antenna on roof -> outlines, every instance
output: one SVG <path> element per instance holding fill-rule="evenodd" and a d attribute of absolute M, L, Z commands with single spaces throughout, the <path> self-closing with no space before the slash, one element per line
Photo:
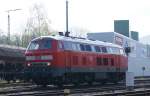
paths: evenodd
<path fill-rule="evenodd" d="M 64 36 L 63 32 L 58 32 L 60 36 Z"/>

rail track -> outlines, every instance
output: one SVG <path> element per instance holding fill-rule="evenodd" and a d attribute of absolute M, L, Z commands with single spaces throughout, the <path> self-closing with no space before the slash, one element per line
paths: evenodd
<path fill-rule="evenodd" d="M 45 96 L 49 95 L 50 96 L 59 96 L 64 95 L 64 89 L 69 89 L 70 92 L 69 92 L 71 96 L 93 96 L 91 95 L 96 96 L 150 96 L 150 78 L 145 78 L 147 79 L 141 78 L 143 79 L 136 78 L 135 81 L 135 85 L 134 90 L 130 91 L 126 90 L 126 87 L 121 83 L 116 85 L 112 84 L 102 85 L 94 85 L 92 86 L 82 85 L 79 87 L 66 86 L 63 88 L 58 88 L 54 86 L 43 87 L 34 85 L 35 84 L 27 83 L 13 83 L 12 85 L 10 84 L 7 85 L 7 83 L 3 88 L 1 85 L 0 90 L 0 96 L 33 96 Z"/>

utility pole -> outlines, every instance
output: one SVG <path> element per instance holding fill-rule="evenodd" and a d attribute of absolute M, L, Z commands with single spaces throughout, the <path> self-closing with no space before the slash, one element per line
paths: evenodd
<path fill-rule="evenodd" d="M 12 9 L 14 10 L 9 10 L 5 11 L 8 13 L 8 30 L 7 41 L 8 46 L 10 43 L 10 12 L 15 11 L 22 10 L 20 9 Z"/>
<path fill-rule="evenodd" d="M 66 0 L 66 29 L 65 36 L 69 37 L 67 36 L 69 36 L 68 27 L 68 0 Z"/>

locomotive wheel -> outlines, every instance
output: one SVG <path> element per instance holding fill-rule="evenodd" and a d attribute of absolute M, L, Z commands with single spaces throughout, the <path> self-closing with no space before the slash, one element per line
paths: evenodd
<path fill-rule="evenodd" d="M 73 82 L 74 86 L 79 86 L 81 84 L 78 82 Z"/>
<path fill-rule="evenodd" d="M 93 85 L 93 82 L 92 81 L 88 81 L 88 85 Z"/>
<path fill-rule="evenodd" d="M 54 81 L 54 85 L 55 85 L 60 88 L 64 87 L 63 86 L 63 81 L 64 83 L 63 77 L 59 76 L 61 77 L 56 77 Z"/>
<path fill-rule="evenodd" d="M 62 88 L 63 86 L 64 85 L 60 82 L 56 84 L 57 87 Z"/>
<path fill-rule="evenodd" d="M 48 81 L 43 79 L 35 79 L 37 78 L 33 79 L 33 82 L 37 85 L 43 85 L 41 86 L 46 87 L 48 85 Z"/>
<path fill-rule="evenodd" d="M 114 84 L 118 84 L 118 82 L 117 81 L 113 81 Z"/>
<path fill-rule="evenodd" d="M 103 85 L 105 85 L 107 81 L 106 80 L 102 80 L 100 83 Z"/>
<path fill-rule="evenodd" d="M 85 76 L 85 81 L 89 84 L 87 85 L 92 85 L 94 80 L 93 76 Z"/>

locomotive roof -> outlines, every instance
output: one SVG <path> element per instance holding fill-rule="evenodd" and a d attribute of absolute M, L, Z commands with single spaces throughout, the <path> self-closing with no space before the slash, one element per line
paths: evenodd
<path fill-rule="evenodd" d="M 82 38 L 72 37 L 58 36 L 60 35 L 56 36 L 58 35 L 54 36 L 41 36 L 34 39 L 31 41 L 34 41 L 38 39 L 47 38 L 58 40 L 65 41 L 69 41 L 73 42 L 82 43 L 94 45 L 98 45 L 107 46 L 117 47 L 122 48 L 121 46 L 111 43 L 101 41 L 97 40 L 90 40 L 86 38 Z"/>
<path fill-rule="evenodd" d="M 7 57 L 24 57 L 25 48 L 21 47 L 19 47 L 7 45 L 0 44 L 0 56 Z"/>

